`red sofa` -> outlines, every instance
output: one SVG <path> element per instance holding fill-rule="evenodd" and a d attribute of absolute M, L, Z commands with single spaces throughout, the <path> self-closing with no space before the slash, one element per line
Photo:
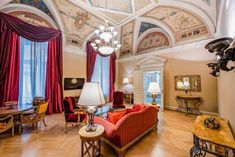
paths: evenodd
<path fill-rule="evenodd" d="M 130 113 L 122 117 L 116 124 L 112 124 L 112 123 L 100 117 L 95 117 L 94 122 L 97 124 L 104 126 L 105 130 L 104 137 L 104 141 L 116 150 L 120 157 L 124 155 L 126 150 L 146 134 L 153 129 L 157 127 L 158 117 L 157 119 L 158 111 L 159 111 L 156 107 L 150 106 L 146 106 L 145 108 L 139 111 Z"/>

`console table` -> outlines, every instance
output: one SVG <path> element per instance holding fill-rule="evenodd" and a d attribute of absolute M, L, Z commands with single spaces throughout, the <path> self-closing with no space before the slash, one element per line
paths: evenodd
<path fill-rule="evenodd" d="M 216 117 L 220 124 L 220 129 L 216 130 L 211 129 L 207 128 L 204 124 L 204 120 L 210 116 L 207 115 L 200 115 L 202 116 L 197 116 L 197 118 L 193 127 L 193 129 L 192 134 L 193 132 L 194 146 L 191 148 L 190 153 L 190 157 L 203 157 L 206 155 L 207 151 L 208 153 L 216 155 L 220 157 L 235 157 L 235 141 L 231 130 L 228 124 L 228 121 L 222 118 L 218 117 Z"/>
<path fill-rule="evenodd" d="M 186 113 L 186 117 L 189 112 L 191 113 L 194 113 L 198 115 L 200 114 L 201 116 L 201 113 L 199 109 L 199 105 L 200 105 L 202 101 L 201 97 L 196 96 L 182 95 L 178 95 L 177 97 L 176 95 L 176 100 L 179 105 L 179 107 L 175 110 L 180 111 L 185 111 Z M 190 102 L 192 103 L 192 107 L 190 107 Z"/>

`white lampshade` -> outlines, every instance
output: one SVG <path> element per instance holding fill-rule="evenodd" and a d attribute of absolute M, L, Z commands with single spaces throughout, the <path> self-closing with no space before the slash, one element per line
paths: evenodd
<path fill-rule="evenodd" d="M 150 82 L 150 84 L 148 88 L 148 92 L 152 94 L 156 94 L 161 93 L 161 90 L 158 83 L 156 82 Z"/>
<path fill-rule="evenodd" d="M 90 106 L 95 106 L 100 105 L 105 103 L 105 101 L 102 90 L 101 91 L 101 87 L 99 83 L 92 82 L 89 82 L 85 83 L 81 92 L 81 93 L 78 103 L 79 105 Z"/>
<path fill-rule="evenodd" d="M 183 82 L 177 82 L 177 87 L 181 89 L 185 87 L 184 86 Z"/>
<path fill-rule="evenodd" d="M 129 79 L 127 78 L 123 78 L 123 84 L 128 84 L 129 83 Z"/>
<path fill-rule="evenodd" d="M 190 87 L 190 83 L 188 81 L 184 81 L 183 84 L 185 88 L 189 88 Z"/>

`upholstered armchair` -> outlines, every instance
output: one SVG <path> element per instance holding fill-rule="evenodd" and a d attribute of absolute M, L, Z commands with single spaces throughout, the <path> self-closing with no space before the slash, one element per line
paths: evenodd
<path fill-rule="evenodd" d="M 79 110 L 80 109 L 77 105 L 77 100 L 75 98 L 71 97 L 65 97 L 65 99 L 71 99 L 73 106 L 74 111 L 75 110 Z"/>
<path fill-rule="evenodd" d="M 113 108 L 125 108 L 124 103 L 123 105 L 124 100 L 123 96 L 123 92 L 117 91 L 116 90 L 113 94 Z"/>
<path fill-rule="evenodd" d="M 47 101 L 40 104 L 31 110 L 34 110 L 30 112 L 30 111 L 25 112 L 20 115 L 20 127 L 19 131 L 21 134 L 22 130 L 22 125 L 25 124 L 31 124 L 36 127 L 36 132 L 38 132 L 38 122 L 43 122 L 43 123 L 45 127 L 47 126 L 45 122 L 45 117 L 48 106 L 48 102 Z"/>
<path fill-rule="evenodd" d="M 12 136 L 14 136 L 14 126 L 13 117 L 14 116 L 10 115 L 5 117 L 0 117 L 0 133 L 2 133 L 10 129 L 11 127 L 12 131 Z"/>
<path fill-rule="evenodd" d="M 87 114 L 83 111 L 85 110 L 75 110 L 71 99 L 69 98 L 65 98 L 63 101 L 64 112 L 65 120 L 65 132 L 67 135 L 68 129 L 68 124 L 71 124 L 73 126 L 77 126 L 82 123 L 86 123 Z"/>

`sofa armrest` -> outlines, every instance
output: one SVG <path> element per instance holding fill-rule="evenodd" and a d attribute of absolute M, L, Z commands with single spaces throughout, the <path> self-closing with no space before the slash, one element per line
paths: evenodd
<path fill-rule="evenodd" d="M 102 125 L 104 127 L 106 136 L 109 138 L 111 138 L 115 136 L 117 131 L 117 127 L 115 125 L 108 121 L 100 117 L 96 116 L 94 118 L 94 123 L 97 124 Z"/>

